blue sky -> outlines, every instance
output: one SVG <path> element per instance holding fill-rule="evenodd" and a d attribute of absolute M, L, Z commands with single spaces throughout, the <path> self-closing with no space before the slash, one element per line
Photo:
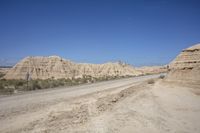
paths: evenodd
<path fill-rule="evenodd" d="M 150 65 L 160 65 L 169 63 L 181 50 L 194 44 L 200 42 L 200 0 L 64 0 L 4 0 L 0 0 L 0 65 L 7 65 L 16 63 L 19 60 L 27 56 L 42 56 L 57 55 L 77 62 L 100 63 L 121 60 L 126 62 L 135 66 Z"/>

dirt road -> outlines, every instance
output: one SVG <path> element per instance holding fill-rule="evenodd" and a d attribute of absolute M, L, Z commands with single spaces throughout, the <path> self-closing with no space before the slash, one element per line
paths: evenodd
<path fill-rule="evenodd" d="M 108 81 L 90 84 L 87 84 L 78 86 L 70 87 L 66 87 L 54 89 L 48 89 L 36 91 L 27 92 L 26 94 L 22 94 L 9 96 L 1 96 L 0 99 L 0 112 L 1 116 L 3 113 L 1 112 L 7 112 L 14 109 L 18 108 L 20 109 L 30 105 L 32 106 L 35 105 L 39 105 L 48 104 L 65 99 L 69 99 L 75 97 L 76 97 L 87 94 L 110 89 L 115 88 L 126 88 L 136 84 L 152 78 L 159 77 L 159 75 L 151 75 L 147 76 L 138 77 L 123 79 Z"/>
<path fill-rule="evenodd" d="M 156 133 L 165 132 L 178 132 L 176 133 L 191 132 L 198 133 L 200 130 L 200 96 L 195 94 L 188 88 L 170 86 L 162 85 L 159 80 L 154 84 L 148 84 L 147 80 L 158 77 L 160 75 L 150 75 L 152 76 L 147 76 L 125 79 L 116 80 L 92 84 L 71 87 L 37 91 L 24 94 L 2 97 L 0 97 L 0 132 L 28 132 L 32 133 L 55 132 L 77 132 L 114 133 L 119 132 L 117 133 L 148 132 Z"/>

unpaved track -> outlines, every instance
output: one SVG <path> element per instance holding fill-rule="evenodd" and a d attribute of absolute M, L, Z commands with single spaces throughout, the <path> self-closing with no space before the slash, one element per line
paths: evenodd
<path fill-rule="evenodd" d="M 142 82 L 149 79 L 159 77 L 159 75 L 151 75 L 147 76 L 144 76 L 132 78 L 123 79 L 108 81 L 91 84 L 84 85 L 71 87 L 66 87 L 54 89 L 49 89 L 38 91 L 34 91 L 26 93 L 27 94 L 22 94 L 10 96 L 4 96 L 0 97 L 0 112 L 4 111 L 2 110 L 7 110 L 6 113 L 9 109 L 14 108 L 19 108 L 32 104 L 41 104 L 41 102 L 50 103 L 57 100 L 62 99 L 70 98 L 79 96 L 95 92 L 120 87 L 126 87 L 131 86 L 139 82 Z"/>
<path fill-rule="evenodd" d="M 92 132 L 99 133 L 200 133 L 200 95 L 197 95 L 191 91 L 191 88 L 177 86 L 171 85 L 165 85 L 159 82 L 153 85 L 148 85 L 144 88 L 136 93 L 132 93 L 131 95 L 120 101 L 109 111 L 107 111 L 98 116 L 91 118 L 91 119 L 82 130 L 87 132 L 88 130 L 92 133 Z M 80 130 L 77 126 L 76 130 L 79 132 Z"/>
<path fill-rule="evenodd" d="M 10 132 L 15 131 L 15 128 L 23 128 L 24 124 L 26 124 L 41 116 L 39 112 L 42 111 L 41 112 L 50 107 L 64 101 L 70 100 L 70 99 L 93 93 L 99 92 L 112 89 L 124 89 L 138 84 L 152 78 L 158 77 L 160 75 L 151 75 L 149 76 L 145 76 L 132 78 L 116 80 L 85 85 L 78 86 L 72 87 L 68 87 L 62 88 L 37 91 L 30 92 L 23 94 L 16 95 L 10 96 L 1 96 L 0 99 L 0 132 Z"/>

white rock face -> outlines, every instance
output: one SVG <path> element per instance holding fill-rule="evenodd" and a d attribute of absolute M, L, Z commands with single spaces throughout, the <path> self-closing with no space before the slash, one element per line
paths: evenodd
<path fill-rule="evenodd" d="M 182 51 L 169 65 L 170 71 L 166 79 L 166 81 L 170 81 L 179 82 L 184 84 L 188 84 L 196 86 L 199 88 L 200 88 L 200 44 L 197 44 Z"/>
<path fill-rule="evenodd" d="M 136 70 L 136 69 L 129 65 L 121 63 L 114 63 L 96 64 L 76 63 L 70 61 L 57 56 L 51 56 L 49 57 L 28 57 L 24 59 L 18 63 L 10 70 L 7 73 L 4 77 L 6 79 L 25 79 L 28 72 L 29 74 L 30 72 L 31 79 L 44 79 L 53 78 L 57 79 L 64 78 L 81 78 L 85 75 L 91 76 L 94 77 L 115 76 L 134 76 L 142 74 L 141 73 L 141 72 Z"/>

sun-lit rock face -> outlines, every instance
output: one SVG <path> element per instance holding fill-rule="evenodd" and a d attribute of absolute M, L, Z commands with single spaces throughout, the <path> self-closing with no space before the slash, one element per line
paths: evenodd
<path fill-rule="evenodd" d="M 72 74 L 71 72 L 75 69 L 73 68 L 74 64 L 72 62 L 68 61 L 57 56 L 52 56 L 48 57 L 28 57 L 24 59 L 18 63 L 10 70 L 8 72 L 5 76 L 4 78 L 7 79 L 25 79 L 28 72 L 29 72 L 32 79 L 37 79 L 37 78 L 41 79 L 54 78 L 63 78 L 67 76 L 72 76 Z"/>
<path fill-rule="evenodd" d="M 200 88 L 200 44 L 197 44 L 182 51 L 169 65 L 170 72 L 167 77 L 166 80 L 169 81 L 179 82 L 185 84 L 183 83 L 194 85 Z"/>
<path fill-rule="evenodd" d="M 169 66 L 170 66 L 170 69 L 185 69 L 189 68 L 187 69 L 198 67 L 200 66 L 200 44 L 196 44 L 198 45 L 195 45 L 189 48 L 182 51 L 176 58 L 176 59 L 171 62 Z"/>
<path fill-rule="evenodd" d="M 86 75 L 90 76 L 95 77 L 116 76 L 135 76 L 141 74 L 141 73 L 131 66 L 126 64 L 116 63 L 95 64 L 77 63 L 75 63 L 57 56 L 52 56 L 48 57 L 28 57 L 24 59 L 18 63 L 10 70 L 7 73 L 4 77 L 6 79 L 26 79 L 27 73 L 29 73 L 32 80 L 33 79 L 44 79 L 53 78 L 57 79 L 64 78 L 80 78 Z"/>

